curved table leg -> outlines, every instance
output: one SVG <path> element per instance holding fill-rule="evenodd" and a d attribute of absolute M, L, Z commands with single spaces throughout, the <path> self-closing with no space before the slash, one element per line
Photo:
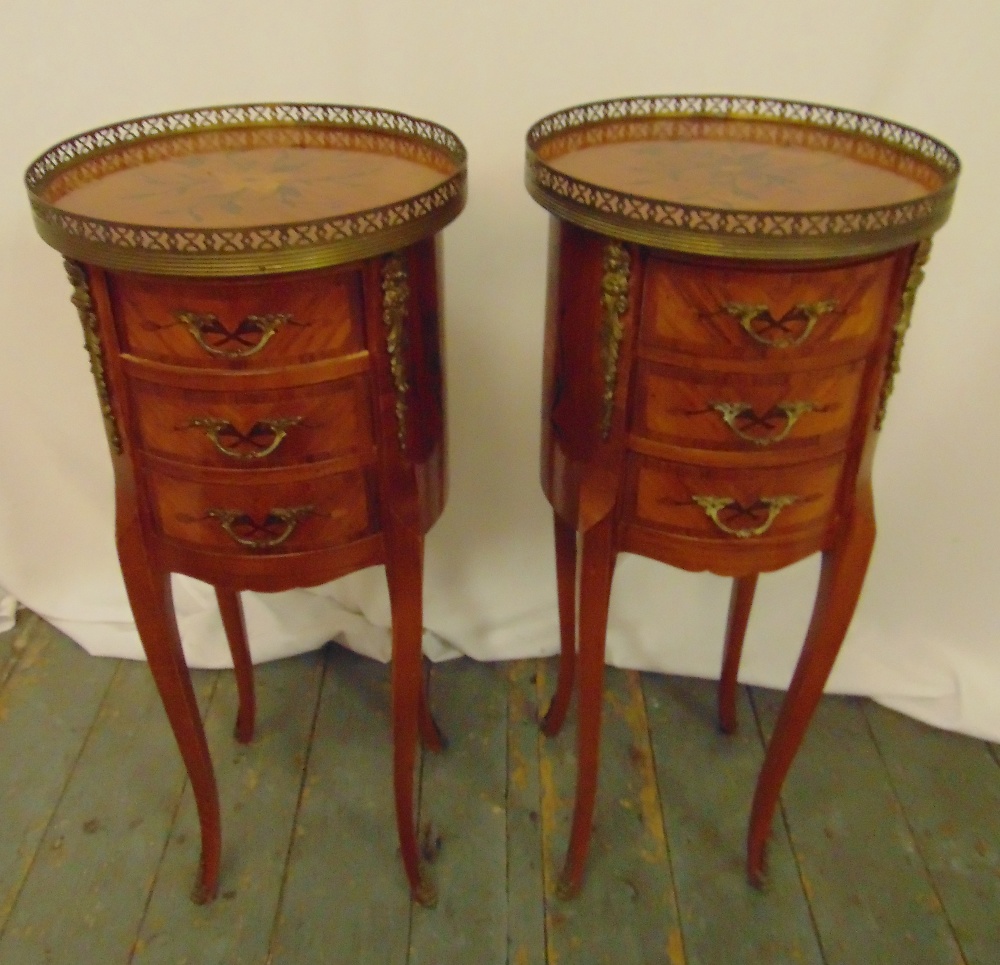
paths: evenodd
<path fill-rule="evenodd" d="M 553 736 L 559 733 L 565 721 L 572 694 L 576 669 L 576 592 L 577 536 L 575 528 L 554 514 L 554 529 L 556 562 L 558 606 L 560 630 L 560 653 L 557 685 L 548 709 L 541 722 L 541 728 L 546 735 Z"/>
<path fill-rule="evenodd" d="M 570 898 L 579 891 L 590 841 L 597 785 L 603 690 L 606 630 L 615 556 L 612 519 L 608 516 L 583 535 L 580 592 L 580 620 L 578 742 L 578 771 L 576 797 L 569 844 L 564 868 L 557 889 L 560 898 Z"/>
<path fill-rule="evenodd" d="M 838 545 L 824 553 L 816 601 L 806 639 L 772 736 L 755 792 L 748 831 L 747 873 L 752 884 L 760 886 L 764 880 L 766 843 L 782 785 L 821 696 L 851 620 L 860 594 L 875 538 L 875 527 L 869 494 L 862 509 L 852 516 Z"/>
<path fill-rule="evenodd" d="M 432 882 L 422 875 L 416 834 L 414 799 L 414 772 L 423 690 L 422 665 L 422 616 L 423 538 L 418 532 L 396 525 L 387 534 L 387 556 L 386 567 L 392 619 L 392 669 L 393 766 L 396 818 L 402 858 L 413 898 L 423 906 L 434 907 L 438 895 Z"/>
<path fill-rule="evenodd" d="M 221 829 L 218 793 L 204 730 L 181 645 L 173 604 L 169 573 L 163 571 L 143 543 L 137 526 L 119 516 L 118 552 L 129 600 L 147 659 L 190 779 L 199 818 L 202 848 L 199 873 L 192 897 L 198 905 L 214 900 L 218 889 L 221 845 Z"/>
<path fill-rule="evenodd" d="M 732 589 L 718 694 L 718 713 L 720 729 L 727 734 L 732 734 L 737 730 L 736 697 L 738 674 L 743 645 L 758 578 L 757 573 L 734 580 Z"/>
<path fill-rule="evenodd" d="M 255 725 L 255 696 L 253 666 L 248 644 L 244 615 L 239 592 L 228 588 L 214 587 L 228 644 L 233 660 L 239 698 L 239 705 L 234 736 L 240 742 L 246 744 L 252 742 Z"/>
<path fill-rule="evenodd" d="M 420 694 L 419 717 L 419 731 L 422 744 L 428 749 L 435 752 L 442 752 L 447 746 L 447 739 L 439 726 L 430 709 L 429 696 L 429 678 L 422 678 L 422 684 Z"/>

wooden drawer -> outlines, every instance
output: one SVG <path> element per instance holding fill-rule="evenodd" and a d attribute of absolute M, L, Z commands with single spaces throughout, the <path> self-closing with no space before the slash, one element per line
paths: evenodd
<path fill-rule="evenodd" d="M 685 264 L 651 256 L 647 264 L 640 325 L 640 346 L 664 351 L 712 357 L 785 359 L 825 353 L 844 358 L 859 357 L 877 329 L 893 277 L 894 257 L 847 267 L 818 270 L 733 269 Z"/>
<path fill-rule="evenodd" d="M 181 279 L 122 273 L 109 275 L 109 285 L 122 351 L 147 359 L 188 366 L 241 369 L 265 368 L 347 355 L 365 348 L 359 274 L 349 270 L 326 271 L 245 279 Z"/>
<path fill-rule="evenodd" d="M 694 538 L 733 541 L 782 540 L 823 529 L 833 507 L 842 467 L 842 456 L 762 470 L 731 470 L 667 462 L 633 454 L 628 457 L 626 473 L 626 522 Z"/>
<path fill-rule="evenodd" d="M 287 553 L 336 547 L 378 531 L 371 484 L 364 470 L 317 474 L 292 469 L 248 474 L 177 469 L 158 462 L 146 476 L 157 528 L 164 536 L 198 549 L 245 554 Z"/>
<path fill-rule="evenodd" d="M 742 452 L 799 452 L 803 459 L 845 447 L 857 403 L 866 360 L 862 359 L 826 370 L 781 372 L 768 369 L 753 373 L 707 371 L 670 366 L 641 360 L 637 365 L 632 400 L 631 432 L 640 437 L 667 444 L 700 449 Z"/>
<path fill-rule="evenodd" d="M 339 380 L 285 389 L 240 392 L 182 388 L 133 378 L 131 387 L 140 448 L 154 455 L 199 465 L 233 469 L 257 469 L 308 463 L 343 457 L 368 460 L 374 447 L 367 377 L 355 376 Z"/>

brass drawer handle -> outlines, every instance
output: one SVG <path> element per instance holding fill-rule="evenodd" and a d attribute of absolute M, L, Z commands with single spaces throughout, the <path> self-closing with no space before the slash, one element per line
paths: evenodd
<path fill-rule="evenodd" d="M 808 303 L 800 303 L 776 319 L 767 305 L 757 305 L 742 303 L 728 303 L 723 306 L 723 310 L 739 320 L 741 327 L 754 341 L 771 348 L 785 349 L 799 346 L 808 338 L 819 318 L 837 310 L 837 303 L 834 299 Z M 794 327 L 802 324 L 802 330 L 795 334 Z"/>
<path fill-rule="evenodd" d="M 255 522 L 251 515 L 241 510 L 220 508 L 208 510 L 205 515 L 218 520 L 225 532 L 239 545 L 255 550 L 269 549 L 279 546 L 288 540 L 301 520 L 315 513 L 314 507 L 310 505 L 300 507 L 271 509 L 260 523 Z"/>
<path fill-rule="evenodd" d="M 797 497 L 793 495 L 786 495 L 760 498 L 746 508 L 732 498 L 724 497 L 693 495 L 692 500 L 701 507 L 718 528 L 729 535 L 742 539 L 761 536 L 768 531 L 783 508 L 795 502 Z M 735 528 L 720 519 L 720 513 L 730 507 L 734 507 L 735 511 L 729 518 L 733 520 L 743 517 L 753 520 L 759 517 L 761 509 L 767 511 L 766 519 L 758 525 L 745 528 Z"/>
<path fill-rule="evenodd" d="M 219 452 L 228 457 L 241 460 L 262 459 L 274 453 L 288 434 L 288 430 L 302 423 L 304 417 L 295 417 L 256 421 L 245 434 L 225 420 L 206 417 L 191 420 L 185 427 L 202 429 L 207 437 Z M 246 447 L 245 451 L 241 451 L 236 447 Z"/>
<path fill-rule="evenodd" d="M 237 359 L 249 357 L 259 353 L 285 323 L 294 323 L 293 317 L 286 313 L 274 313 L 262 315 L 247 315 L 232 332 L 223 325 L 215 314 L 181 310 L 174 313 L 174 317 L 183 324 L 201 347 L 210 354 L 229 359 Z M 235 342 L 236 348 L 226 348 Z"/>
<path fill-rule="evenodd" d="M 763 447 L 783 441 L 789 434 L 800 417 L 806 413 L 816 411 L 818 407 L 813 403 L 806 401 L 778 403 L 762 415 L 757 415 L 751 404 L 739 402 L 734 403 L 718 402 L 710 403 L 710 407 L 719 413 L 728 427 L 741 439 L 755 445 Z M 772 420 L 777 417 L 784 417 L 784 423 L 778 432 L 770 435 L 755 435 L 746 431 L 742 426 L 755 427 L 765 431 L 773 431 Z"/>

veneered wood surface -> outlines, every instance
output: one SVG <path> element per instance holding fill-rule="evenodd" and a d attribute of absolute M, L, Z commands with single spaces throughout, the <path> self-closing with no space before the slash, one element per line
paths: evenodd
<path fill-rule="evenodd" d="M 185 366 L 209 367 L 219 371 L 270 368 L 350 354 L 364 349 L 358 272 L 356 266 L 247 279 L 180 279 L 121 272 L 108 274 L 110 294 L 122 353 Z M 214 317 L 217 323 L 202 336 L 203 345 L 177 316 L 181 312 Z M 271 315 L 288 316 L 266 342 L 248 319 Z"/>
<path fill-rule="evenodd" d="M 455 165 L 445 152 L 389 132 L 288 124 L 281 126 L 192 132 L 133 143 L 130 138 L 73 167 L 47 184 L 44 196 L 63 210 L 101 219 L 146 226 L 190 228 L 215 227 L 244 227 L 301 222 L 362 211 L 400 201 L 429 190 L 455 173 Z"/>
<path fill-rule="evenodd" d="M 639 360 L 636 367 L 630 427 L 634 435 L 668 445 L 752 455 L 760 463 L 777 451 L 783 460 L 805 461 L 845 447 L 856 405 L 863 368 L 863 359 L 821 371 L 783 371 L 772 365 L 764 365 L 756 372 L 735 372 L 689 369 Z M 741 407 L 735 415 L 727 423 L 725 406 Z"/>
<path fill-rule="evenodd" d="M 590 125 L 581 131 L 577 121 L 567 132 L 550 138 L 540 149 L 540 155 L 553 168 L 578 180 L 646 198 L 733 211 L 835 211 L 856 208 L 875 208 L 925 196 L 941 186 L 942 175 L 907 152 L 874 149 L 870 140 L 852 133 L 795 123 L 731 117 L 634 117 Z"/>
<path fill-rule="evenodd" d="M 651 255 L 646 267 L 640 335 L 640 355 L 648 349 L 717 359 L 791 361 L 816 354 L 827 356 L 831 363 L 861 356 L 877 330 L 892 279 L 894 255 L 846 267 L 807 268 L 766 262 L 758 266 L 677 260 Z M 726 306 L 761 306 L 761 317 L 749 324 L 756 338 L 743 329 L 739 315 L 729 312 Z M 799 306 L 833 302 L 832 308 L 819 315 L 810 330 L 807 315 Z M 790 342 L 784 348 L 773 343 Z"/>
<path fill-rule="evenodd" d="M 667 529 L 673 534 L 728 543 L 736 538 L 713 521 L 694 497 L 715 497 L 733 500 L 733 504 L 718 512 L 721 525 L 737 531 L 764 527 L 771 516 L 763 500 L 776 497 L 788 497 L 795 500 L 773 515 L 773 521 L 763 534 L 754 538 L 755 545 L 814 532 L 817 537 L 817 549 L 833 506 L 841 471 L 841 458 L 834 456 L 813 462 L 756 470 L 720 470 L 713 466 L 706 467 L 693 463 L 669 463 L 640 456 L 630 456 L 626 463 L 621 510 L 625 520 L 642 526 Z"/>
<path fill-rule="evenodd" d="M 691 570 L 706 570 L 745 581 L 821 550 L 825 557 L 812 623 L 758 783 L 748 837 L 748 876 L 758 883 L 764 874 L 765 846 L 780 789 L 839 650 L 857 602 L 874 538 L 871 480 L 875 427 L 914 247 L 868 261 L 818 264 L 746 263 L 672 255 L 626 245 L 553 219 L 550 250 L 542 413 L 542 485 L 559 521 L 583 534 L 576 598 L 579 608 L 578 656 L 564 644 L 563 682 L 557 690 L 552 732 L 569 700 L 566 683 L 577 663 L 581 722 L 575 814 L 562 888 L 572 894 L 582 879 L 595 792 L 608 587 L 616 556 L 623 549 Z M 742 630 L 733 625 L 726 653 L 723 723 L 732 726 L 732 685 L 737 676 Z M 807 403 L 799 435 L 779 405 Z M 724 421 L 717 404 L 746 404 L 749 419 Z M 572 634 L 572 606 L 560 606 L 563 639 Z M 743 625 L 749 612 L 749 596 L 740 602 L 737 622 Z M 741 437 L 756 426 L 769 445 Z"/>
<path fill-rule="evenodd" d="M 310 478 L 284 479 L 277 473 L 264 476 L 234 473 L 215 479 L 204 478 L 193 480 L 169 475 L 161 464 L 156 472 L 150 472 L 146 480 L 157 522 L 157 531 L 168 537 L 209 550 L 241 554 L 268 552 L 271 543 L 280 552 L 303 551 L 341 545 L 370 534 L 378 528 L 374 508 L 369 505 L 369 484 L 364 471 L 313 473 Z M 239 538 L 258 542 L 262 547 L 255 549 L 242 545 L 226 530 L 217 514 L 221 510 L 236 511 L 246 518 L 230 527 Z M 278 509 L 303 511 L 301 517 L 286 522 L 277 517 L 265 528 L 265 523 Z M 292 535 L 276 544 L 286 531 Z"/>
<path fill-rule="evenodd" d="M 176 387 L 132 378 L 133 399 L 139 431 L 138 445 L 149 454 L 186 463 L 220 468 L 254 470 L 267 463 L 268 468 L 329 460 L 339 456 L 370 457 L 374 448 L 368 380 L 362 376 L 352 376 L 335 381 L 286 389 L 278 388 L 256 390 L 244 384 L 217 391 Z"/>
<path fill-rule="evenodd" d="M 221 842 L 218 795 L 200 716 L 196 712 L 170 601 L 169 572 L 182 572 L 219 587 L 230 640 L 242 659 L 247 649 L 232 602 L 241 589 L 269 592 L 320 584 L 372 564 L 385 563 L 393 601 L 394 685 L 391 697 L 396 745 L 393 763 L 398 830 L 411 887 L 425 898 L 416 836 L 412 764 L 418 729 L 431 746 L 440 741 L 421 699 L 422 536 L 442 511 L 446 494 L 439 253 L 433 237 L 400 252 L 339 268 L 262 278 L 196 280 L 86 269 L 103 354 L 98 367 L 121 442 L 121 452 L 112 452 L 116 483 L 118 549 L 140 635 L 194 785 L 204 848 L 195 899 L 212 900 L 219 888 Z M 205 417 L 225 419 L 215 438 L 230 452 L 264 448 L 249 470 L 190 423 Z M 244 665 L 238 737 L 246 741 L 252 730 L 252 685 Z M 285 406 L 302 407 L 285 429 L 293 440 L 285 449 L 265 420 L 284 417 Z M 387 312 L 389 270 L 401 281 L 394 296 L 399 318 Z"/>

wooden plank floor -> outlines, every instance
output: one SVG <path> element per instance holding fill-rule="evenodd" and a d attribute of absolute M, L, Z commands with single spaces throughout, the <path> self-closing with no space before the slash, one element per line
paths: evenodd
<path fill-rule="evenodd" d="M 577 900 L 562 902 L 553 894 L 567 837 L 575 777 L 572 724 L 555 740 L 542 739 L 534 721 L 554 682 L 554 661 L 485 665 L 463 660 L 434 667 L 432 703 L 451 744 L 443 755 L 425 755 L 420 765 L 421 843 L 440 890 L 439 906 L 429 911 L 409 902 L 399 861 L 392 810 L 388 669 L 338 648 L 258 667 L 259 737 L 250 748 L 232 741 L 236 688 L 229 672 L 198 672 L 194 675 L 221 790 L 224 836 L 221 897 L 207 908 L 189 902 L 199 842 L 191 794 L 148 672 L 143 664 L 90 658 L 35 616 L 22 612 L 14 630 L 0 636 L 0 965 L 299 965 L 317 962 L 393 965 L 647 965 L 996 965 L 1000 960 L 1000 752 L 989 744 L 926 727 L 860 699 L 826 698 L 787 783 L 772 839 L 767 889 L 749 889 L 743 876 L 743 841 L 750 796 L 781 695 L 770 691 L 742 691 L 740 733 L 724 738 L 714 725 L 714 683 L 609 669 L 598 803 L 587 881 Z"/>

